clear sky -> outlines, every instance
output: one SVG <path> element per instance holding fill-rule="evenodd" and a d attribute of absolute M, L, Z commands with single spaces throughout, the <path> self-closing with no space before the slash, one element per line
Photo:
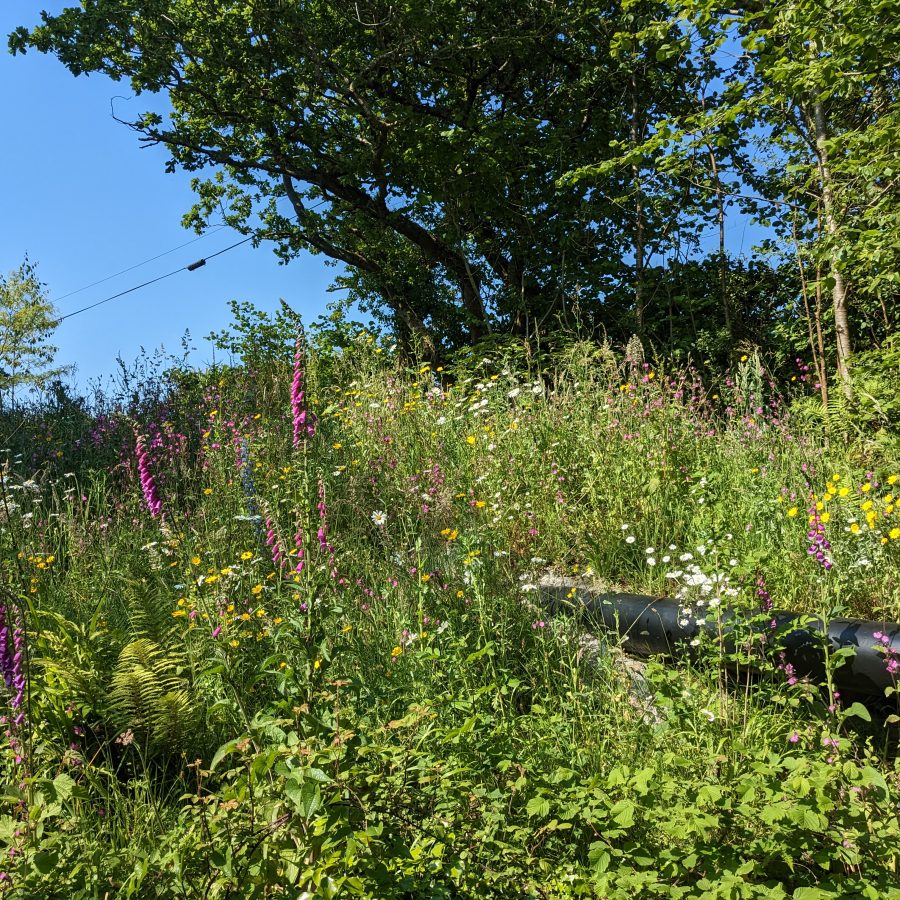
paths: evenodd
<path fill-rule="evenodd" d="M 54 299 L 191 240 L 197 235 L 180 227 L 181 216 L 193 203 L 188 174 L 165 174 L 163 148 L 141 149 L 137 135 L 111 118 L 110 100 L 129 96 L 131 86 L 94 75 L 75 78 L 55 57 L 34 53 L 12 58 L 6 49 L 6 36 L 15 26 L 36 24 L 42 7 L 54 13 L 75 0 L 1 0 L 0 5 L 0 106 L 4 119 L 0 149 L 0 272 L 17 268 L 27 252 Z M 61 323 L 55 335 L 59 363 L 76 365 L 78 383 L 114 371 L 117 353 L 130 362 L 142 348 L 178 351 L 185 329 L 190 329 L 198 363 L 211 358 L 212 349 L 203 336 L 229 323 L 228 299 L 250 300 L 262 309 L 274 310 L 282 297 L 311 322 L 334 296 L 325 293 L 337 270 L 325 266 L 324 257 L 306 254 L 287 266 L 280 265 L 270 246 L 245 245 L 214 259 L 196 272 L 185 272 Z M 160 259 L 58 302 L 59 313 L 66 313 L 209 255 L 241 239 L 233 230 L 222 229 Z M 125 118 L 151 105 L 150 99 L 115 100 L 117 113 Z"/>

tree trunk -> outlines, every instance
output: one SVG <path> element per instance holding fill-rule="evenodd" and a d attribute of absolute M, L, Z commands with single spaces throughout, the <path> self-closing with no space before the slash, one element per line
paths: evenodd
<path fill-rule="evenodd" d="M 642 200 L 642 188 L 639 165 L 635 162 L 632 166 L 633 181 L 635 190 L 635 294 L 637 329 L 639 335 L 643 333 L 645 311 L 644 306 L 644 277 L 645 259 L 644 216 Z M 632 73 L 631 80 L 631 110 L 630 137 L 632 149 L 636 148 L 642 137 L 638 122 L 637 77 Z"/>
<path fill-rule="evenodd" d="M 715 187 L 719 236 L 719 251 L 718 258 L 719 266 L 721 301 L 729 342 L 733 342 L 734 336 L 734 325 L 732 319 L 727 289 L 728 273 L 728 267 L 725 244 L 725 211 L 722 187 L 716 159 L 712 146 L 707 144 L 708 151 Z"/>
<path fill-rule="evenodd" d="M 849 365 L 852 350 L 847 301 L 847 290 L 835 244 L 838 234 L 838 226 L 834 206 L 833 184 L 829 167 L 827 144 L 827 130 L 824 109 L 821 100 L 815 100 L 813 107 L 813 119 L 815 131 L 815 140 L 822 193 L 822 208 L 826 231 L 831 242 L 829 265 L 830 273 L 833 282 L 832 295 L 837 356 L 837 370 L 845 396 L 850 400 L 853 395 Z"/>

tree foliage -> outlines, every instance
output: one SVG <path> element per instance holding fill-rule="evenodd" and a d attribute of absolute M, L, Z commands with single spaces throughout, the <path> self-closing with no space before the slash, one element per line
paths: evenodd
<path fill-rule="evenodd" d="M 169 166 L 194 172 L 197 201 L 185 221 L 202 230 L 215 215 L 260 241 L 271 241 L 285 262 L 308 249 L 344 266 L 336 280 L 364 310 L 384 317 L 401 339 L 435 355 L 498 331 L 528 334 L 572 325 L 626 338 L 633 332 L 677 346 L 696 334 L 672 304 L 673 284 L 697 266 L 710 274 L 704 310 L 721 353 L 745 341 L 768 344 L 780 333 L 801 334 L 823 385 L 834 368 L 847 384 L 854 332 L 878 344 L 893 330 L 900 264 L 900 76 L 896 52 L 900 30 L 891 0 L 861 4 L 846 0 L 740 0 L 732 5 L 712 0 L 496 0 L 333 3 L 326 0 L 86 0 L 10 36 L 11 49 L 53 52 L 75 74 L 98 72 L 129 81 L 136 93 L 166 93 L 170 112 L 150 112 L 131 123 L 145 141 L 169 148 Z M 728 258 L 725 221 L 735 205 L 770 230 L 768 256 L 742 264 Z M 760 309 L 742 295 L 742 268 L 783 284 Z M 718 230 L 719 249 L 703 261 L 701 234 Z"/>
<path fill-rule="evenodd" d="M 497 329 L 523 332 L 559 317 L 576 294 L 593 324 L 611 324 L 602 304 L 610 287 L 633 280 L 631 250 L 636 225 L 633 192 L 644 193 L 641 229 L 662 236 L 676 209 L 651 197 L 667 189 L 664 176 L 612 175 L 601 184 L 581 185 L 560 180 L 570 169 L 618 154 L 617 147 L 647 133 L 659 112 L 687 107 L 695 64 L 689 54 L 656 54 L 658 44 L 681 41 L 677 24 L 663 21 L 628 50 L 619 50 L 621 30 L 638 31 L 664 8 L 651 2 L 625 12 L 617 2 L 430 3 L 208 2 L 165 0 L 133 3 L 92 0 L 12 36 L 12 46 L 54 52 L 75 73 L 98 71 L 129 81 L 137 92 L 169 92 L 170 115 L 147 114 L 133 125 L 150 141 L 167 145 L 171 166 L 215 172 L 197 177 L 198 202 L 187 218 L 200 229 L 220 209 L 233 226 L 273 241 L 286 260 L 305 250 L 323 253 L 349 267 L 342 281 L 363 302 L 387 308 L 400 329 L 427 342 L 459 343 Z"/>
<path fill-rule="evenodd" d="M 64 369 L 51 367 L 57 348 L 48 342 L 58 323 L 54 309 L 47 296 L 46 290 L 39 280 L 34 266 L 27 259 L 18 268 L 0 277 L 0 390 L 4 399 L 15 404 L 17 390 L 22 387 L 41 387 L 62 373 Z"/>

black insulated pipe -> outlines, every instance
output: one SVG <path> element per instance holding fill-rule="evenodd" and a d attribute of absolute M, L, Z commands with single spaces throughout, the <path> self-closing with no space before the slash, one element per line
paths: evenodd
<path fill-rule="evenodd" d="M 791 665 L 798 678 L 807 678 L 818 684 L 825 680 L 825 644 L 831 653 L 844 648 L 853 648 L 854 652 L 838 667 L 832 670 L 832 683 L 837 690 L 863 698 L 885 698 L 886 688 L 898 686 L 900 671 L 893 673 L 887 668 L 891 658 L 900 660 L 900 624 L 841 618 L 830 619 L 788 612 L 771 612 L 765 630 L 784 654 L 784 662 Z M 692 642 L 703 632 L 716 638 L 722 633 L 727 639 L 735 613 L 727 609 L 709 613 L 704 625 L 698 625 L 693 617 L 684 620 L 678 600 L 623 593 L 603 593 L 584 586 L 572 579 L 551 578 L 540 582 L 541 600 L 552 610 L 579 615 L 591 623 L 599 624 L 625 642 L 623 649 L 636 656 L 663 655 L 669 657 L 689 656 Z M 887 642 L 874 636 L 879 633 L 887 638 Z"/>

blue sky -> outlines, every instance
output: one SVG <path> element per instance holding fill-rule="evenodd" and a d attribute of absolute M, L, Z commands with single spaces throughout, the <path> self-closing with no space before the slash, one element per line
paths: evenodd
<path fill-rule="evenodd" d="M 74 78 L 55 58 L 32 52 L 12 58 L 6 50 L 6 36 L 15 26 L 36 24 L 42 7 L 54 12 L 66 5 L 48 0 L 4 0 L 0 6 L 0 107 L 5 115 L 4 140 L 0 142 L 0 193 L 4 208 L 0 220 L 0 272 L 18 267 L 27 252 L 54 299 L 193 239 L 195 234 L 180 227 L 180 218 L 193 202 L 188 175 L 164 173 L 165 152 L 160 148 L 141 149 L 136 134 L 111 118 L 110 101 L 130 94 L 130 86 L 95 75 Z M 195 272 L 183 273 L 63 322 L 54 336 L 60 363 L 76 365 L 78 383 L 114 371 L 116 354 L 132 361 L 143 347 L 179 350 L 184 329 L 189 329 L 197 349 L 196 363 L 212 358 L 212 347 L 201 338 L 229 323 L 228 299 L 250 300 L 263 309 L 274 310 L 282 297 L 309 322 L 324 311 L 326 303 L 336 296 L 325 293 L 337 270 L 325 266 L 324 257 L 306 254 L 287 266 L 280 265 L 270 247 L 245 245 L 219 257 Z M 181 250 L 58 302 L 61 315 L 222 249 L 241 237 L 223 228 Z M 151 105 L 142 98 L 115 101 L 118 114 L 127 116 Z"/>

